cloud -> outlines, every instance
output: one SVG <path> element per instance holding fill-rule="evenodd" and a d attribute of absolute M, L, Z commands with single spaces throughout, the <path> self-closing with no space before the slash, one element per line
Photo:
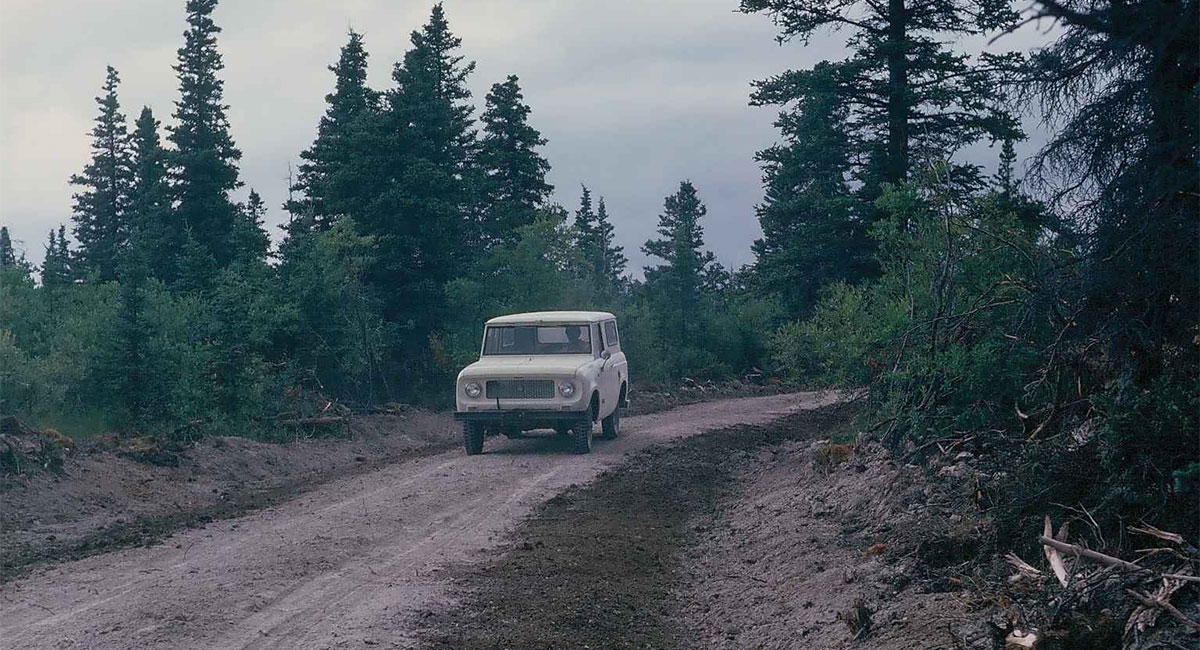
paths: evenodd
<path fill-rule="evenodd" d="M 736 0 L 446 0 L 451 29 L 463 39 L 463 54 L 479 63 L 471 84 L 479 107 L 490 85 L 512 73 L 520 76 L 535 126 L 546 135 L 557 201 L 574 208 L 581 181 L 606 198 L 621 242 L 636 269 L 647 262 L 638 249 L 652 234 L 663 200 L 683 178 L 692 179 L 708 206 L 707 240 L 722 262 L 734 266 L 751 261 L 750 242 L 760 234 L 753 207 L 761 197 L 760 173 L 752 154 L 775 140 L 774 110 L 748 107 L 749 81 L 826 58 L 840 58 L 843 35 L 820 36 L 807 47 L 774 43 L 775 28 L 765 17 L 736 14 Z M 30 259 L 40 260 L 45 232 L 70 218 L 69 176 L 81 169 L 89 156 L 87 135 L 106 63 L 122 72 L 121 102 L 131 120 L 145 103 L 167 124 L 177 93 L 172 66 L 184 27 L 183 0 L 6 0 L 0 7 L 0 218 L 27 247 Z M 269 224 L 282 223 L 288 165 L 310 144 L 333 81 L 329 71 L 350 26 L 364 33 L 370 57 L 370 83 L 377 88 L 389 88 L 391 68 L 409 46 L 409 34 L 427 20 L 430 0 L 223 0 L 216 12 L 233 137 L 243 153 L 241 172 L 246 185 L 258 189 L 270 207 Z"/>

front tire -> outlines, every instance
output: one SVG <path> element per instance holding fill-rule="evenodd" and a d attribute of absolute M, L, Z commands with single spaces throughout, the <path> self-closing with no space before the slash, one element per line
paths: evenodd
<path fill-rule="evenodd" d="M 482 453 L 484 441 L 484 427 L 474 422 L 465 421 L 463 424 L 463 441 L 465 450 L 468 455 L 477 455 Z"/>
<path fill-rule="evenodd" d="M 620 408 L 618 405 L 610 415 L 602 420 L 602 428 L 603 438 L 607 440 L 615 439 L 619 436 L 620 428 Z"/>
<path fill-rule="evenodd" d="M 589 413 L 575 422 L 571 427 L 572 435 L 572 444 L 574 453 L 579 454 L 586 454 L 591 451 L 593 436 L 592 437 L 593 423 Z"/>

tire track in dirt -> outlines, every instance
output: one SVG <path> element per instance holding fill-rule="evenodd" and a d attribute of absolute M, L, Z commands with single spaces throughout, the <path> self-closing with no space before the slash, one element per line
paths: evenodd
<path fill-rule="evenodd" d="M 532 507 L 573 484 L 584 483 L 621 462 L 626 453 L 687 436 L 739 424 L 763 424 L 793 412 L 836 402 L 837 393 L 823 391 L 695 404 L 667 412 L 626 419 L 620 440 L 598 443 L 591 455 L 572 456 L 564 442 L 548 436 L 519 440 L 490 439 L 483 456 L 467 457 L 456 451 L 392 465 L 364 475 L 337 481 L 270 509 L 178 534 L 163 545 L 122 551 L 55 566 L 0 587 L 0 648 L 202 648 L 237 649 L 361 647 L 408 647 L 412 642 L 409 615 L 445 598 L 446 581 L 438 571 L 445 566 L 482 559 Z"/>

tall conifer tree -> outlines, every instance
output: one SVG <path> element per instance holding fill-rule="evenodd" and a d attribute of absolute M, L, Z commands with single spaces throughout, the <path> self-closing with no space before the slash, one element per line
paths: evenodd
<path fill-rule="evenodd" d="M 595 250 L 596 228 L 596 214 L 594 209 L 591 191 L 586 185 L 581 185 L 581 193 L 579 205 L 574 217 L 574 225 L 576 233 L 576 246 L 584 255 L 590 259 L 589 251 Z"/>
<path fill-rule="evenodd" d="M 646 285 L 654 296 L 662 343 L 668 357 L 669 371 L 673 376 L 678 376 L 683 366 L 682 350 L 696 343 L 703 321 L 702 290 L 715 262 L 713 253 L 704 250 L 703 231 L 700 220 L 708 213 L 692 182 L 684 180 L 676 193 L 666 198 L 657 229 L 660 238 L 647 241 L 642 249 L 645 254 L 664 260 L 661 265 L 645 268 Z"/>
<path fill-rule="evenodd" d="M 610 220 L 604 198 L 599 197 L 595 220 L 596 290 L 600 298 L 610 302 L 619 293 L 628 261 L 621 246 L 617 245 L 614 240 L 615 229 Z"/>
<path fill-rule="evenodd" d="M 65 233 L 65 226 L 60 225 L 57 231 L 53 230 L 49 232 L 48 241 L 45 248 L 45 255 L 42 267 L 42 285 L 48 287 L 68 284 L 72 282 L 71 260 Z"/>
<path fill-rule="evenodd" d="M 797 39 L 805 43 L 818 31 L 826 28 L 847 30 L 850 56 L 819 75 L 813 70 L 790 71 L 756 84 L 753 102 L 760 105 L 785 104 L 834 90 L 846 108 L 848 133 L 855 144 L 869 199 L 878 194 L 878 183 L 902 183 L 921 159 L 938 159 L 949 150 L 986 138 L 996 140 L 1020 133 L 1015 120 L 1001 109 L 997 68 L 1012 62 L 1003 57 L 984 56 L 979 64 L 947 47 L 948 37 L 967 37 L 1014 23 L 1016 16 L 1007 0 L 890 0 L 883 2 L 848 0 L 741 0 L 741 11 L 769 13 L 781 29 L 780 40 Z M 977 173 L 977 169 L 968 167 L 959 171 Z"/>
<path fill-rule="evenodd" d="M 815 67 L 811 77 L 821 80 L 826 92 L 811 92 L 780 113 L 776 123 L 784 141 L 756 154 L 764 170 L 765 196 L 757 211 L 764 237 L 754 243 L 758 275 L 765 289 L 779 296 L 789 316 L 802 317 L 814 306 L 821 287 L 837 279 L 853 281 L 874 271 L 866 222 L 856 211 L 850 183 L 851 149 L 845 123 L 848 114 L 842 99 L 832 88 L 833 64 L 823 63 Z"/>
<path fill-rule="evenodd" d="M 172 187 L 180 221 L 217 264 L 223 266 L 236 257 L 231 240 L 239 208 L 230 200 L 229 193 L 240 186 L 237 164 L 241 156 L 230 135 L 223 95 L 223 81 L 217 76 L 224 66 L 216 45 L 216 38 L 221 30 L 210 17 L 218 0 L 188 0 L 186 6 L 188 29 L 184 32 L 185 43 L 178 51 L 178 61 L 174 68 L 178 74 L 180 95 L 174 115 L 178 124 L 169 128 L 169 140 L 176 146 L 172 158 Z"/>
<path fill-rule="evenodd" d="M 387 94 L 385 105 L 376 126 L 369 162 L 373 174 L 383 184 L 359 220 L 366 234 L 373 237 L 379 250 L 371 281 L 384 298 L 386 318 L 406 325 L 406 354 L 428 349 L 429 334 L 444 321 L 445 284 L 460 274 L 471 259 L 480 235 L 474 230 L 476 137 L 466 81 L 475 66 L 458 54 L 462 41 L 451 33 L 441 3 L 433 7 L 428 24 L 411 35 L 412 47 L 392 71 L 396 87 Z"/>
<path fill-rule="evenodd" d="M 17 258 L 12 243 L 8 228 L 5 226 L 0 226 L 0 268 L 7 268 L 14 267 L 17 262 Z"/>
<path fill-rule="evenodd" d="M 302 221 L 318 231 L 326 231 L 338 216 L 360 212 L 372 186 L 370 166 L 361 163 L 372 118 L 378 109 L 378 94 L 367 87 L 367 67 L 368 57 L 361 34 L 351 30 L 347 42 L 341 49 L 337 63 L 328 69 L 335 74 L 335 90 L 325 97 L 327 108 L 318 125 L 317 136 L 311 147 L 302 153 L 297 180 L 292 189 L 300 194 L 300 198 L 289 201 L 285 207 L 295 217 L 304 217 Z"/>
<path fill-rule="evenodd" d="M 132 245 L 122 256 L 120 263 L 120 290 L 116 321 L 112 336 L 107 339 L 103 365 L 100 370 L 105 388 L 111 393 L 113 409 L 125 433 L 133 433 L 147 419 L 155 388 L 152 369 L 150 346 L 153 330 L 148 318 L 145 291 L 148 273 L 145 247 L 140 243 L 140 232 L 135 232 Z"/>
<path fill-rule="evenodd" d="M 237 256 L 233 261 L 248 264 L 265 261 L 269 250 L 270 240 L 264 226 L 266 214 L 266 204 L 256 190 L 251 189 L 246 203 L 240 206 L 232 237 L 233 247 Z"/>
<path fill-rule="evenodd" d="M 83 189 L 74 194 L 74 233 L 79 245 L 79 258 L 82 274 L 93 274 L 102 281 L 115 280 L 118 275 L 119 258 L 130 234 L 129 211 L 133 173 L 131 163 L 130 141 L 125 116 L 120 111 L 117 90 L 120 81 L 117 71 L 109 65 L 101 97 L 95 98 L 100 110 L 92 130 L 92 158 L 80 174 L 71 177 L 70 183 Z"/>
<path fill-rule="evenodd" d="M 145 249 L 144 254 L 149 274 L 167 283 L 173 283 L 178 273 L 178 259 L 186 238 L 183 225 L 179 219 L 179 213 L 172 209 L 168 164 L 169 153 L 162 147 L 159 135 L 160 124 L 149 107 L 144 107 L 135 123 L 133 138 L 133 179 L 131 205 L 131 222 L 138 232 L 138 241 Z"/>
<path fill-rule="evenodd" d="M 1013 138 L 1008 138 L 1003 141 L 998 168 L 993 180 L 998 191 L 1006 197 L 1010 197 L 1016 193 L 1019 184 L 1013 175 L 1016 157 Z"/>
<path fill-rule="evenodd" d="M 504 82 L 493 85 L 486 99 L 486 107 L 482 115 L 483 131 L 479 160 L 485 179 L 485 214 L 482 228 L 485 245 L 512 244 L 518 239 L 520 227 L 530 224 L 554 188 L 544 180 L 551 165 L 535 150 L 548 142 L 528 122 L 530 107 L 526 105 L 516 75 L 510 75 Z"/>

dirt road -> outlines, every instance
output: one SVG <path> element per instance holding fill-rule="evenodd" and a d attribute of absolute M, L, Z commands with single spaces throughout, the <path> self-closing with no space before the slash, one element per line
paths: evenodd
<path fill-rule="evenodd" d="M 438 569 L 482 558 L 529 509 L 570 485 L 585 482 L 620 462 L 626 452 L 730 425 L 764 423 L 798 410 L 818 407 L 837 401 L 832 392 L 772 396 L 696 404 L 667 412 L 626 419 L 619 441 L 599 442 L 590 456 L 572 456 L 564 443 L 551 437 L 520 440 L 490 439 L 483 456 L 468 457 L 457 451 L 389 466 L 372 473 L 326 485 L 278 507 L 177 535 L 163 545 L 128 550 L 61 565 L 0 587 L 0 648 L 213 648 L 403 648 L 411 646 L 411 614 L 444 597 L 447 582 Z"/>

